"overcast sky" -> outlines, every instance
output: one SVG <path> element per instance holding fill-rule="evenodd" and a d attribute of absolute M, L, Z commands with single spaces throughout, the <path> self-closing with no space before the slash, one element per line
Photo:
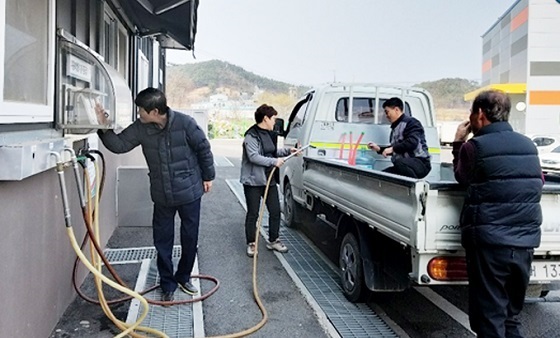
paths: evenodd
<path fill-rule="evenodd" d="M 450 77 L 457 77 L 480 81 L 481 74 L 482 42 L 481 36 L 514 4 L 514 0 L 260 0 L 200 0 L 198 11 L 198 30 L 195 43 L 195 60 L 190 52 L 168 51 L 168 63 L 188 63 L 216 59 L 226 61 L 258 75 L 293 84 L 314 85 L 333 81 L 378 82 L 410 85 L 416 83 Z"/>

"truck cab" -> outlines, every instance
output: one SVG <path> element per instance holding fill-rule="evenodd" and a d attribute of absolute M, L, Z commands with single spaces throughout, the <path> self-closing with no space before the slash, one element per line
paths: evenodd
<path fill-rule="evenodd" d="M 307 149 L 305 155 L 336 159 L 342 162 L 347 161 L 352 151 L 356 152 L 356 160 L 358 165 L 370 166 L 375 169 L 382 169 L 391 165 L 390 158 L 384 158 L 367 149 L 367 143 L 371 141 L 381 145 L 389 144 L 390 124 L 381 105 L 390 97 L 400 97 L 404 103 L 404 114 L 415 117 L 424 127 L 432 163 L 440 163 L 440 147 L 431 95 L 424 89 L 373 84 L 362 84 L 334 83 L 310 90 L 297 102 L 289 117 L 285 135 L 284 145 L 293 147 L 309 144 L 314 147 Z M 296 157 L 281 167 L 281 188 L 284 193 L 284 215 L 286 223 L 291 226 L 299 222 L 303 211 L 300 207 L 306 203 L 302 180 L 303 166 L 303 157 Z M 434 172 L 439 167 L 434 165 Z"/>

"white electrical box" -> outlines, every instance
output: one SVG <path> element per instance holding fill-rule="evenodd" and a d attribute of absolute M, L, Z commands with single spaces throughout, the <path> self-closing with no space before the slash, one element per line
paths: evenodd
<path fill-rule="evenodd" d="M 133 104 L 131 91 L 122 75 L 104 61 L 102 57 L 61 29 L 58 33 L 58 65 L 57 69 L 58 97 L 58 106 L 57 123 L 58 127 L 64 129 L 66 133 L 75 134 L 87 134 L 99 129 L 123 129 L 133 121 Z"/>

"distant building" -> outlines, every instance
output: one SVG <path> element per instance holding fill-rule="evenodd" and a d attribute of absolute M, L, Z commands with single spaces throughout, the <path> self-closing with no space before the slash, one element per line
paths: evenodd
<path fill-rule="evenodd" d="M 183 109 L 181 108 L 176 110 L 179 112 L 188 115 L 194 118 L 196 121 L 199 127 L 204 131 L 205 135 L 209 135 L 208 134 L 209 114 L 207 109 L 188 109 L 190 108 Z"/>
<path fill-rule="evenodd" d="M 209 97 L 208 101 L 197 102 L 191 105 L 190 110 L 204 110 L 214 117 L 218 116 L 227 118 L 232 117 L 247 117 L 252 118 L 253 114 L 257 107 L 255 101 L 250 98 L 235 100 L 230 99 L 226 94 L 214 94 Z"/>
<path fill-rule="evenodd" d="M 482 36 L 482 88 L 465 95 L 465 100 L 473 100 L 480 91 L 493 88 L 502 90 L 509 94 L 512 100 L 512 106 L 510 121 L 515 130 L 524 133 L 560 133 L 560 3 L 552 0 L 518 0 Z"/>
<path fill-rule="evenodd" d="M 224 106 L 225 103 L 229 100 L 227 95 L 225 94 L 214 94 L 216 95 L 211 95 L 209 99 L 210 103 L 214 105 L 216 107 Z"/>

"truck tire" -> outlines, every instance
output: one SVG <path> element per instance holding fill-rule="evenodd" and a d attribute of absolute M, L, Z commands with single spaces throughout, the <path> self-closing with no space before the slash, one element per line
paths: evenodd
<path fill-rule="evenodd" d="M 295 228 L 300 224 L 296 220 L 296 215 L 298 207 L 301 208 L 293 198 L 293 193 L 290 182 L 286 182 L 284 190 L 284 209 L 283 207 L 284 220 L 287 227 L 291 228 Z"/>
<path fill-rule="evenodd" d="M 341 272 L 341 286 L 344 294 L 349 301 L 353 302 L 357 302 L 363 299 L 366 293 L 364 286 L 363 272 L 363 268 L 359 245 L 355 236 L 351 231 L 345 235 L 342 241 L 339 254 L 339 265 Z"/>

